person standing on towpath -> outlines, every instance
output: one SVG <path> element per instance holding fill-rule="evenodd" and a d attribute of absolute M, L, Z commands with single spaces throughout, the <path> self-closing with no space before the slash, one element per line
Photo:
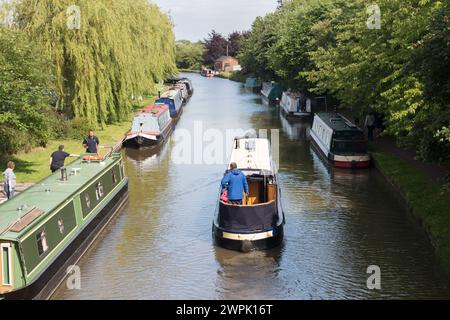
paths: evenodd
<path fill-rule="evenodd" d="M 88 132 L 88 136 L 84 138 L 83 143 L 83 147 L 86 148 L 86 153 L 97 154 L 98 154 L 99 140 L 94 134 L 94 132 L 91 128 Z"/>
<path fill-rule="evenodd" d="M 15 163 L 11 161 L 10 160 L 7 164 L 7 169 L 3 172 L 4 180 L 4 191 L 7 197 L 7 199 L 9 199 L 13 198 L 15 194 L 16 182 L 16 176 L 13 170 L 15 169 Z"/>

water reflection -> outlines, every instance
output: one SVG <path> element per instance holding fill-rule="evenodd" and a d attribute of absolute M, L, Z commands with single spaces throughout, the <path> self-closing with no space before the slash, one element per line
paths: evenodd
<path fill-rule="evenodd" d="M 62 286 L 55 295 L 56 299 L 306 299 L 450 298 L 448 283 L 436 260 L 433 249 L 424 233 L 409 217 L 390 187 L 374 169 L 357 172 L 341 171 L 328 168 L 311 148 L 308 133 L 308 123 L 290 123 L 281 118 L 276 107 L 262 105 L 259 96 L 244 91 L 238 83 L 220 79 L 208 79 L 195 75 L 189 75 L 194 81 L 195 94 L 187 106 L 175 130 L 185 129 L 193 133 L 195 121 L 202 120 L 205 129 L 212 128 L 223 130 L 231 128 L 280 129 L 280 177 L 284 210 L 286 214 L 285 239 L 282 247 L 266 252 L 254 252 L 247 254 L 224 250 L 213 245 L 211 230 L 219 182 L 225 169 L 225 165 L 175 164 L 173 151 L 175 145 L 173 138 L 161 152 L 148 157 L 142 153 L 126 153 L 126 171 L 130 179 L 129 203 L 107 229 L 79 263 L 82 273 L 82 291 L 71 291 Z M 368 265 L 380 265 L 382 273 L 382 291 L 369 291 L 366 286 Z"/>

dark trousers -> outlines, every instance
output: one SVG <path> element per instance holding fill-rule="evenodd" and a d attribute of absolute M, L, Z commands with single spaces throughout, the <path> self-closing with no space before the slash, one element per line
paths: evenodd
<path fill-rule="evenodd" d="M 229 202 L 230 204 L 237 205 L 242 205 L 242 199 L 238 200 L 231 200 L 230 198 Z"/>

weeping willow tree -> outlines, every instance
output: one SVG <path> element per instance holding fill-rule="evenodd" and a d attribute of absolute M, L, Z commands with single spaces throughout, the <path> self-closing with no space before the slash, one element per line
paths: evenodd
<path fill-rule="evenodd" d="M 153 91 L 155 83 L 176 72 L 175 59 L 175 41 L 172 25 L 169 17 L 161 12 L 157 6 L 143 0 L 18 0 L 15 7 L 16 25 L 42 44 L 46 55 L 53 61 L 58 99 L 57 108 L 71 118 L 86 118 L 92 123 L 98 123 L 102 125 L 126 119 L 132 109 L 130 97 Z"/>

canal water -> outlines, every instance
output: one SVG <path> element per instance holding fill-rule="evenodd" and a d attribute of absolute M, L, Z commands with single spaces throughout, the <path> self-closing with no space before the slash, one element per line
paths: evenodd
<path fill-rule="evenodd" d="M 239 253 L 215 247 L 212 242 L 211 228 L 221 176 L 225 169 L 225 164 L 184 164 L 179 162 L 179 140 L 174 136 L 160 152 L 152 156 L 137 152 L 125 152 L 126 170 L 129 177 L 129 202 L 113 220 L 78 264 L 81 270 L 81 290 L 69 290 L 64 282 L 54 295 L 53 299 L 379 299 L 383 298 L 406 299 L 450 298 L 449 285 L 439 265 L 426 235 L 409 216 L 391 188 L 375 169 L 355 173 L 328 169 L 310 146 L 308 123 L 289 123 L 272 107 L 264 105 L 257 95 L 244 91 L 240 84 L 222 79 L 208 79 L 195 75 L 189 75 L 194 82 L 195 92 L 176 127 L 176 132 L 193 132 L 200 120 L 204 130 L 214 128 L 224 132 L 228 129 L 280 129 L 279 169 L 286 220 L 284 244 L 279 248 L 264 252 Z M 368 290 L 367 285 L 367 268 L 373 265 L 379 266 L 381 273 L 381 290 Z"/>

